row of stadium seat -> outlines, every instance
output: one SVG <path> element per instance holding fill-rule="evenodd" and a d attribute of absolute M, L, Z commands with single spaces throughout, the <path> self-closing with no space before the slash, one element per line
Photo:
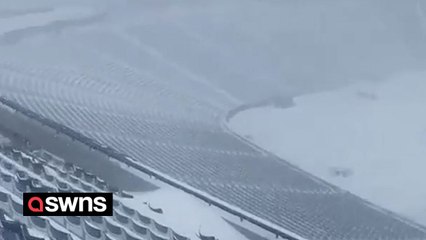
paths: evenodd
<path fill-rule="evenodd" d="M 1 231 L 1 235 L 0 239 L 13 240 L 44 240 L 44 237 L 37 236 L 40 234 L 35 235 L 29 231 L 28 226 L 19 222 L 20 221 L 12 220 L 1 207 L 0 210 L 0 218 L 1 228 L 0 226 Z M 56 229 L 52 226 L 50 226 L 50 230 L 46 231 L 49 233 L 57 233 L 57 231 L 55 230 L 61 231 L 57 229 Z"/>
<path fill-rule="evenodd" d="M 362 239 L 387 239 L 391 240 L 410 239 L 426 239 L 426 230 L 411 222 L 377 208 L 365 201 L 309 175 L 272 155 L 257 152 L 243 142 L 233 138 L 228 143 L 226 139 L 231 135 L 224 130 L 215 128 L 214 133 L 221 136 L 217 138 L 208 133 L 210 125 L 191 125 L 189 119 L 180 130 L 174 130 L 173 125 L 178 125 L 183 121 L 175 121 L 160 114 L 154 117 L 160 124 L 150 122 L 151 116 L 142 115 L 145 109 L 142 102 L 140 107 L 133 107 L 133 103 L 126 104 L 118 98 L 108 100 L 106 105 L 95 99 L 91 103 L 92 92 L 86 89 L 74 93 L 76 99 L 88 101 L 87 105 L 73 100 L 72 93 L 66 91 L 67 98 L 61 97 L 57 92 L 53 93 L 46 88 L 53 87 L 45 80 L 46 92 L 35 92 L 24 84 L 19 85 L 9 80 L 7 91 L 2 91 L 10 100 L 0 97 L 2 102 L 31 118 L 85 144 L 91 148 L 98 150 L 124 163 L 128 163 L 129 156 L 135 164 L 140 166 L 139 170 L 146 170 L 145 166 L 186 184 L 276 225 L 309 239 L 343 240 Z M 203 139 L 215 142 L 206 144 Z M 175 135 L 190 139 L 181 139 Z"/>
<path fill-rule="evenodd" d="M 50 191 L 60 191 L 64 190 L 77 192 L 82 191 L 89 191 L 95 189 L 96 182 L 104 182 L 101 180 L 86 183 L 91 189 L 80 189 L 76 184 L 66 181 L 76 171 L 63 171 L 59 169 L 60 167 L 64 167 L 69 170 L 74 169 L 80 169 L 71 164 L 64 164 L 52 163 L 45 159 L 43 164 L 37 175 L 34 171 L 33 163 L 37 163 L 42 159 L 38 158 L 29 158 L 27 153 L 14 149 L 10 151 L 3 149 L 2 150 L 6 155 L 0 154 L 0 167 L 1 185 L 9 192 L 0 192 L 0 208 L 17 220 L 30 227 L 35 226 L 41 231 L 48 230 L 49 224 L 41 224 L 42 220 L 33 219 L 30 223 L 27 218 L 22 217 L 22 200 L 19 199 L 23 192 L 39 191 L 43 192 Z M 46 220 L 51 221 L 69 230 L 72 234 L 84 239 L 108 239 L 110 238 L 125 239 L 182 240 L 188 239 L 176 233 L 171 229 L 158 223 L 154 220 L 141 214 L 137 211 L 124 205 L 120 200 L 118 195 L 114 201 L 114 212 L 113 217 L 90 217 L 86 218 L 66 217 L 52 217 Z M 60 175 L 48 175 L 46 168 L 55 168 L 56 171 L 62 171 Z M 91 176 L 87 179 L 95 179 L 98 177 L 83 172 L 85 171 L 80 168 L 81 176 Z M 21 159 L 30 159 L 30 162 L 24 165 Z M 81 179 L 74 177 L 79 181 Z M 20 155 L 21 157 L 13 158 Z"/>
<path fill-rule="evenodd" d="M 34 110 L 58 122 L 75 129 L 82 131 L 90 131 L 115 135 L 138 136 L 142 135 L 149 136 L 151 140 L 175 142 L 183 145 L 194 146 L 198 146 L 203 148 L 248 153 L 253 153 L 253 149 L 242 143 L 234 137 L 228 134 L 223 134 L 223 131 L 216 127 L 211 130 L 210 127 L 197 127 L 197 123 L 191 126 L 186 124 L 169 124 L 172 123 L 163 120 L 151 121 L 147 120 L 142 116 L 129 116 L 103 111 L 91 111 L 85 106 L 77 106 L 70 104 L 58 104 L 54 102 L 37 95 L 31 94 L 31 100 L 27 102 Z M 12 98 L 19 98 L 19 96 L 9 95 Z M 83 122 L 79 120 L 84 118 L 87 120 Z M 46 104 L 51 107 L 45 109 Z M 102 124 L 98 121 L 102 118 Z M 63 116 L 66 112 L 67 117 Z M 22 102 L 26 99 L 20 99 Z M 118 124 L 121 128 L 117 128 Z"/>
<path fill-rule="evenodd" d="M 202 121 L 212 121 L 221 113 L 227 110 L 230 106 L 220 106 L 207 101 L 203 98 L 198 98 L 191 95 L 185 95 L 172 89 L 158 81 L 148 81 L 145 75 L 138 78 L 135 70 L 127 66 L 112 62 L 97 64 L 97 67 L 90 67 L 87 72 L 84 69 L 89 66 L 83 66 L 77 71 L 70 69 L 61 69 L 53 67 L 49 67 L 44 69 L 28 67 L 24 67 L 1 58 L 0 67 L 5 89 L 8 89 L 15 84 L 24 84 L 30 88 L 33 95 L 40 94 L 44 94 L 52 89 L 45 85 L 46 79 L 55 79 L 50 82 L 56 91 L 49 93 L 68 101 L 78 102 L 83 106 L 93 106 L 100 109 L 110 110 L 115 107 L 124 110 L 134 110 L 135 106 L 130 109 L 124 105 L 117 106 L 116 102 L 110 100 L 119 98 L 125 101 L 132 101 L 132 99 L 137 99 L 144 104 L 144 111 L 158 115 L 164 115 L 164 111 L 158 111 L 167 107 L 169 111 L 168 117 L 179 118 L 186 118 L 190 115 L 192 119 L 198 118 Z M 89 99 L 83 95 L 75 93 L 80 91 L 81 88 L 91 92 Z M 127 78 L 118 77 L 118 72 L 125 75 Z M 98 75 L 95 82 L 93 81 L 94 75 Z M 119 84 L 114 80 L 122 79 Z"/>

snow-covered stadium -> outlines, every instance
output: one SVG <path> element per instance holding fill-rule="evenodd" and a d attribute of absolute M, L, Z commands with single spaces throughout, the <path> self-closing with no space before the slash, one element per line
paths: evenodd
<path fill-rule="evenodd" d="M 366 1 L 356 4 L 351 1 L 327 1 L 326 6 L 308 1 L 307 5 L 290 1 L 248 1 L 242 9 L 250 14 L 238 16 L 239 9 L 227 2 L 214 3 L 154 1 L 102 1 L 8 0 L 0 3 L 0 195 L 0 218 L 3 239 L 124 239 L 171 240 L 197 239 L 262 240 L 266 239 L 313 240 L 426 240 L 426 228 L 412 220 L 372 203 L 315 176 L 249 141 L 249 137 L 236 134 L 227 124 L 229 113 L 248 102 L 260 99 L 252 98 L 254 92 L 275 89 L 272 96 L 301 94 L 297 86 L 291 91 L 281 89 L 274 80 L 282 72 L 273 70 L 278 60 L 273 40 L 263 40 L 265 32 L 274 32 L 277 28 L 263 29 L 251 19 L 270 14 L 264 23 L 280 23 L 282 14 L 292 15 L 295 20 L 308 19 L 302 27 L 309 33 L 317 17 L 328 23 L 324 15 L 337 13 L 338 17 L 369 5 Z M 114 197 L 114 217 L 22 217 L 22 192 L 78 191 L 79 192 L 113 191 Z M 386 44 L 400 57 L 389 61 L 387 67 L 410 65 L 415 61 L 406 56 L 400 42 L 388 40 Z M 383 19 L 377 20 L 375 9 L 364 12 L 364 20 L 373 22 L 366 31 L 370 34 L 395 34 L 382 27 Z M 341 78 L 342 74 L 326 75 L 329 87 L 335 87 L 332 77 Z M 414 42 L 410 46 L 418 53 L 421 43 Z M 370 69 L 361 75 L 375 75 L 377 69 Z M 420 17 L 424 8 L 422 4 L 415 5 Z M 246 28 L 238 25 L 246 21 L 252 28 Z M 287 23 L 286 28 L 291 34 L 293 23 Z M 379 55 L 387 49 L 383 47 L 374 53 Z M 315 85 L 310 91 L 317 91 L 321 88 Z M 314 71 L 307 67 L 297 71 Z M 290 49 L 302 47 L 293 44 Z"/>

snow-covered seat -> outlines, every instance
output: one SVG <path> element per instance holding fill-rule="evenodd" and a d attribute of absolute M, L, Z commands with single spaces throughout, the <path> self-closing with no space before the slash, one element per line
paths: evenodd
<path fill-rule="evenodd" d="M 66 161 L 63 165 L 63 169 L 68 172 L 74 172 L 75 170 L 74 164 L 67 162 Z"/>
<path fill-rule="evenodd" d="M 55 170 L 62 179 L 66 179 L 70 181 L 72 183 L 83 189 L 84 191 L 91 192 L 97 190 L 93 187 L 97 187 L 104 191 L 107 189 L 107 184 L 102 180 L 93 174 L 83 170 L 83 169 L 79 167 L 74 165 L 71 163 L 65 162 L 63 166 L 62 165 L 62 170 L 59 168 L 54 167 Z"/>
<path fill-rule="evenodd" d="M 113 212 L 113 216 L 115 220 L 121 224 L 126 225 L 128 225 L 130 221 L 130 219 L 124 215 L 115 210 Z"/>
<path fill-rule="evenodd" d="M 103 217 L 99 216 L 88 216 L 87 219 L 92 223 L 95 225 L 99 226 L 103 226 L 104 225 L 104 221 L 105 221 Z"/>
<path fill-rule="evenodd" d="M 33 163 L 33 159 L 28 157 L 23 157 L 19 158 L 21 161 L 20 165 L 24 166 L 26 168 L 30 168 Z"/>
<path fill-rule="evenodd" d="M 65 226 L 65 217 L 63 216 L 50 216 L 52 217 L 48 217 L 53 220 L 57 223 L 62 226 Z"/>
<path fill-rule="evenodd" d="M 45 170 L 43 164 L 39 162 L 35 163 L 32 163 L 32 164 L 31 168 L 34 173 L 38 175 L 42 175 L 45 174 Z"/>
<path fill-rule="evenodd" d="M 0 177 L 2 182 L 2 186 L 8 189 L 8 190 L 12 190 L 13 188 L 12 184 L 13 185 L 14 184 L 13 181 L 13 176 L 9 174 L 1 172 L 0 175 Z"/>
<path fill-rule="evenodd" d="M 76 185 L 80 185 L 80 180 L 74 176 L 70 175 L 68 176 L 68 180 L 70 180 L 70 182 Z"/>
<path fill-rule="evenodd" d="M 13 210 L 15 214 L 21 215 L 22 217 L 23 213 L 23 206 L 21 202 L 18 202 L 13 199 L 15 198 L 11 198 L 11 199 L 10 203 Z"/>
<path fill-rule="evenodd" d="M 32 227 L 34 227 L 39 230 L 44 232 L 45 231 L 47 230 L 48 224 L 47 220 L 45 218 L 37 216 L 30 216 L 29 219 L 30 224 L 31 222 Z"/>
<path fill-rule="evenodd" d="M 68 173 L 64 171 L 63 171 L 60 169 L 56 168 L 55 170 L 59 177 L 66 179 L 68 175 Z"/>
<path fill-rule="evenodd" d="M 123 233 L 123 229 L 121 227 L 116 225 L 112 223 L 108 220 L 105 220 L 105 225 L 108 232 L 111 233 L 112 236 L 117 236 L 117 237 L 122 235 Z"/>
<path fill-rule="evenodd" d="M 75 166 L 75 171 L 74 169 L 73 175 L 78 178 L 82 178 L 84 173 L 84 170 L 82 168 Z"/>
<path fill-rule="evenodd" d="M 17 178 L 21 180 L 28 180 L 29 178 L 28 174 L 27 173 L 27 172 L 21 170 L 17 170 L 16 173 Z"/>
<path fill-rule="evenodd" d="M 9 171 L 11 171 L 15 170 L 15 166 L 9 162 L 7 161 L 3 161 L 1 164 L 1 166 L 5 169 Z"/>
<path fill-rule="evenodd" d="M 14 179 L 14 183 L 13 185 L 14 187 L 13 192 L 18 195 L 22 195 L 22 193 L 27 192 L 30 188 L 31 180 L 29 179 L 23 179 L 18 177 Z"/>
<path fill-rule="evenodd" d="M 17 234 L 20 235 L 22 235 L 21 224 L 20 222 L 13 220 L 8 220 L 4 218 L 5 219 L 0 219 L 2 225 L 4 229 L 8 229 L 7 230 Z"/>
<path fill-rule="evenodd" d="M 137 213 L 139 221 L 142 223 L 146 226 L 150 226 L 151 224 L 152 219 L 143 215 L 139 213 Z"/>
<path fill-rule="evenodd" d="M 125 240 L 141 240 L 140 238 L 131 234 L 126 231 L 124 231 Z M 149 238 L 146 239 L 149 240 Z"/>
<path fill-rule="evenodd" d="M 89 223 L 85 220 L 83 220 L 84 231 L 85 233 L 84 235 L 86 240 L 89 239 L 101 239 L 102 237 L 102 231 Z"/>
<path fill-rule="evenodd" d="M 115 199 L 113 199 L 113 207 L 116 209 L 121 208 L 121 204 L 122 206 L 121 202 Z"/>
<path fill-rule="evenodd" d="M 58 229 L 51 224 L 49 222 L 47 230 L 48 229 L 49 238 L 53 239 L 54 240 L 70 240 L 72 239 L 69 233 L 63 231 Z"/>
<path fill-rule="evenodd" d="M 53 182 L 55 179 L 53 175 L 45 174 L 44 177 L 48 182 Z"/>
<path fill-rule="evenodd" d="M 120 240 L 123 238 L 118 238 L 114 237 L 107 233 L 105 235 L 105 240 Z"/>
<path fill-rule="evenodd" d="M 31 235 L 29 231 L 28 232 L 28 227 L 25 225 L 23 225 L 22 228 L 22 233 L 25 240 L 44 240 L 44 238 L 39 237 Z"/>
<path fill-rule="evenodd" d="M 123 213 L 130 217 L 134 216 L 136 212 L 135 210 L 124 205 L 121 205 L 121 209 Z"/>
<path fill-rule="evenodd" d="M 174 232 L 172 234 L 172 239 L 175 240 L 189 240 L 189 238 L 185 237 Z"/>
<path fill-rule="evenodd" d="M 160 224 L 155 221 L 153 221 L 154 223 L 155 229 L 159 232 L 164 235 L 168 235 L 169 233 L 170 228 L 169 230 L 169 228 Z"/>
<path fill-rule="evenodd" d="M 4 210 L 5 212 L 9 212 L 10 208 L 10 203 L 9 205 L 10 201 L 9 194 L 0 191 L 0 209 Z"/>
<path fill-rule="evenodd" d="M 95 176 L 95 175 L 86 171 L 85 171 L 83 175 L 83 179 L 87 182 L 89 183 L 93 183 L 96 177 Z"/>
<path fill-rule="evenodd" d="M 199 239 L 204 240 L 216 240 L 218 239 L 214 236 L 210 236 L 204 235 L 200 233 L 197 234 L 197 235 Z"/>
<path fill-rule="evenodd" d="M 67 183 L 57 180 L 56 181 L 56 185 L 59 192 L 69 192 L 71 188 L 70 187 Z"/>
<path fill-rule="evenodd" d="M 33 179 L 33 180 L 30 185 L 30 191 L 33 192 L 52 192 L 55 190 L 50 187 L 44 185 L 40 183 L 37 179 Z"/>
<path fill-rule="evenodd" d="M 4 227 L 1 235 L 0 236 L 5 240 L 21 240 L 23 238 L 22 234 L 17 233 L 9 230 L 5 227 Z"/>
<path fill-rule="evenodd" d="M 22 160 L 22 155 L 21 151 L 20 151 L 16 149 L 12 149 L 11 153 L 11 157 L 12 155 L 13 159 L 18 160 Z"/>
<path fill-rule="evenodd" d="M 23 215 L 23 207 L 21 203 L 13 200 L 11 200 L 11 208 L 12 212 L 11 216 L 13 216 L 13 219 L 25 224 L 28 222 L 28 218 L 24 216 Z"/>
<path fill-rule="evenodd" d="M 65 218 L 67 223 L 74 224 L 72 225 L 80 226 L 82 221 L 81 217 L 77 216 L 66 216 Z"/>
<path fill-rule="evenodd" d="M 147 227 L 140 225 L 133 221 L 132 222 L 132 230 L 139 234 L 140 235 L 145 236 L 149 235 L 148 234 L 149 229 Z"/>
<path fill-rule="evenodd" d="M 150 230 L 150 234 L 149 234 L 151 239 L 154 240 L 167 240 L 168 238 L 167 236 L 167 238 L 159 236 L 151 231 Z"/>
<path fill-rule="evenodd" d="M 65 225 L 68 230 L 78 236 L 82 236 L 84 235 L 82 226 L 81 222 L 82 223 L 81 217 L 75 216 L 66 216 L 65 219 Z"/>

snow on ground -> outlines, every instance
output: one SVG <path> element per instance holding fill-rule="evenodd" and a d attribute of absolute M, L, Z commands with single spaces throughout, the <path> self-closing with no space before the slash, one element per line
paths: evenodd
<path fill-rule="evenodd" d="M 160 181 L 139 173 L 137 175 L 146 181 L 159 187 L 158 190 L 145 192 L 131 192 L 134 198 L 130 199 L 124 198 L 120 199 L 125 205 L 134 209 L 142 214 L 151 218 L 161 224 L 171 228 L 179 234 L 189 237 L 192 239 L 198 239 L 196 235 L 199 231 L 204 235 L 210 235 L 222 240 L 257 240 L 272 239 L 276 236 L 267 231 L 245 221 L 241 223 L 239 218 L 213 206 L 210 206 L 205 202 L 193 196 Z M 240 227 L 252 233 L 249 239 L 244 235 L 231 226 L 228 222 Z M 151 211 L 146 203 L 148 203 L 154 208 L 161 208 L 164 213 L 160 214 Z M 135 170 L 120 163 L 118 163 L 121 167 L 126 169 L 131 173 L 136 174 Z"/>
<path fill-rule="evenodd" d="M 155 191 L 146 193 L 132 193 L 136 197 L 133 199 L 123 199 L 123 201 L 133 208 L 138 210 L 143 214 L 147 215 L 154 219 L 160 223 L 170 227 L 182 235 L 190 237 L 192 239 L 197 239 L 196 235 L 200 229 L 202 235 L 210 235 L 218 237 L 219 239 L 240 240 L 245 240 L 246 238 L 224 221 L 218 211 L 204 203 L 185 193 L 177 190 L 171 187 L 165 187 Z M 155 213 L 149 210 L 148 206 L 143 204 L 144 201 L 151 203 L 152 207 L 159 207 L 163 209 L 164 215 Z"/>
<path fill-rule="evenodd" d="M 325 180 L 337 185 L 377 204 L 426 225 L 426 190 L 423 186 L 426 181 L 426 109 L 424 105 L 426 101 L 426 73 L 417 73 L 397 76 L 387 81 L 378 83 L 364 82 L 338 90 L 299 97 L 295 99 L 295 106 L 288 109 L 266 108 L 251 109 L 239 114 L 229 122 L 229 126 L 236 132 L 251 139 L 255 143 L 275 153 L 283 158 Z M 332 174 L 334 169 L 341 169 L 348 172 L 349 176 L 343 177 Z"/>

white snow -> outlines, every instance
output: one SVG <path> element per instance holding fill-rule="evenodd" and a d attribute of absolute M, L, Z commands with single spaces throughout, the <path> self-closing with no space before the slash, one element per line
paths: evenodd
<path fill-rule="evenodd" d="M 214 236 L 222 240 L 246 240 L 246 238 L 227 223 L 225 219 L 251 231 L 263 237 L 274 237 L 274 235 L 261 228 L 247 222 L 241 223 L 237 217 L 227 213 L 213 206 L 210 206 L 205 202 L 193 196 L 160 181 L 139 172 L 132 168 L 122 165 L 122 167 L 135 174 L 147 181 L 159 187 L 159 189 L 149 192 L 130 192 L 135 197 L 132 199 L 122 198 L 120 199 L 125 205 L 134 209 L 142 214 L 151 218 L 163 225 L 171 228 L 177 233 L 193 239 L 198 239 L 196 235 L 200 230 L 203 235 L 209 235 Z M 149 209 L 145 202 L 150 203 L 153 208 L 161 208 L 165 214 L 157 214 Z M 178 183 L 197 192 L 202 195 L 203 193 L 182 183 Z M 225 205 L 225 203 L 209 195 L 210 198 L 220 202 Z M 157 172 L 157 174 L 161 175 L 166 178 L 168 177 Z M 234 210 L 234 206 L 226 205 Z"/>
<path fill-rule="evenodd" d="M 223 220 L 219 211 L 216 211 L 213 207 L 209 207 L 207 204 L 192 197 L 185 193 L 170 187 L 162 187 L 161 189 L 147 193 L 131 193 L 136 197 L 133 199 L 123 199 L 123 202 L 145 215 L 154 219 L 158 222 L 175 230 L 178 234 L 186 236 L 192 239 L 197 239 L 196 235 L 200 229 L 202 234 L 215 236 L 220 239 L 239 240 L 243 240 L 247 239 L 234 229 Z M 146 201 L 151 203 L 152 207 L 163 209 L 164 214 L 158 214 L 149 210 L 148 206 L 142 203 Z"/>
<path fill-rule="evenodd" d="M 426 190 L 423 186 L 426 181 L 426 107 L 426 73 L 412 73 L 393 77 L 387 81 L 378 83 L 364 82 L 338 90 L 299 97 L 295 99 L 295 106 L 289 109 L 261 108 L 248 110 L 237 115 L 229 124 L 230 128 L 242 136 L 250 136 L 253 142 L 275 153 L 283 158 L 323 179 L 350 191 L 377 204 L 426 225 Z M 353 174 L 345 178 L 330 174 L 333 167 L 351 170 Z"/>
<path fill-rule="evenodd" d="M 177 233 L 191 238 L 196 240 L 196 235 L 200 230 L 202 234 L 214 236 L 224 240 L 245 240 L 247 239 L 227 223 L 224 218 L 248 229 L 253 231 L 262 236 L 268 236 L 270 234 L 251 225 L 246 222 L 242 223 L 235 221 L 236 217 L 228 214 L 190 195 L 158 181 L 150 179 L 146 179 L 154 184 L 159 185 L 160 189 L 150 192 L 135 192 L 131 193 L 134 197 L 133 199 L 119 198 L 126 206 L 130 207 L 151 218 L 163 225 L 171 228 Z M 161 208 L 165 214 L 158 214 L 150 210 L 147 205 L 142 203 L 149 202 L 153 208 Z M 0 158 L 9 162 L 19 169 L 22 168 L 4 155 L 0 153 Z M 49 186 L 51 184 L 42 179 L 36 177 L 33 173 L 25 171 L 31 176 L 36 178 Z M 58 177 L 56 173 L 49 168 L 45 168 L 50 174 Z M 18 203 L 22 200 L 15 195 L 11 195 Z M 9 193 L 9 191 L 0 186 L 0 190 Z M 60 229 L 64 228 L 53 222 L 52 223 Z M 75 184 L 67 183 L 78 189 Z"/>
<path fill-rule="evenodd" d="M 224 219 L 232 222 L 264 238 L 275 238 L 275 235 L 261 228 L 246 221 L 240 222 L 239 218 L 216 207 L 210 206 L 203 201 L 195 197 L 158 180 L 150 177 L 114 159 L 110 159 L 128 171 L 159 187 L 159 189 L 151 192 L 132 192 L 134 199 L 120 199 L 128 206 L 166 226 L 170 227 L 178 233 L 187 236 L 192 237 L 200 230 L 205 235 L 212 235 L 224 239 L 237 240 L 246 238 L 229 226 Z M 243 210 L 236 206 L 227 203 L 209 194 L 205 193 L 177 180 L 172 180 L 182 186 L 217 202 L 230 209 L 242 213 L 259 222 L 272 227 L 298 239 L 304 240 L 305 239 L 270 222 L 260 218 Z M 147 202 L 152 204 L 154 208 L 162 208 L 165 212 L 164 216 L 149 211 L 147 205 L 142 203 Z M 147 166 L 144 166 L 164 178 L 171 180 L 171 178 Z M 182 222 L 182 216 L 185 216 L 185 222 Z"/>

